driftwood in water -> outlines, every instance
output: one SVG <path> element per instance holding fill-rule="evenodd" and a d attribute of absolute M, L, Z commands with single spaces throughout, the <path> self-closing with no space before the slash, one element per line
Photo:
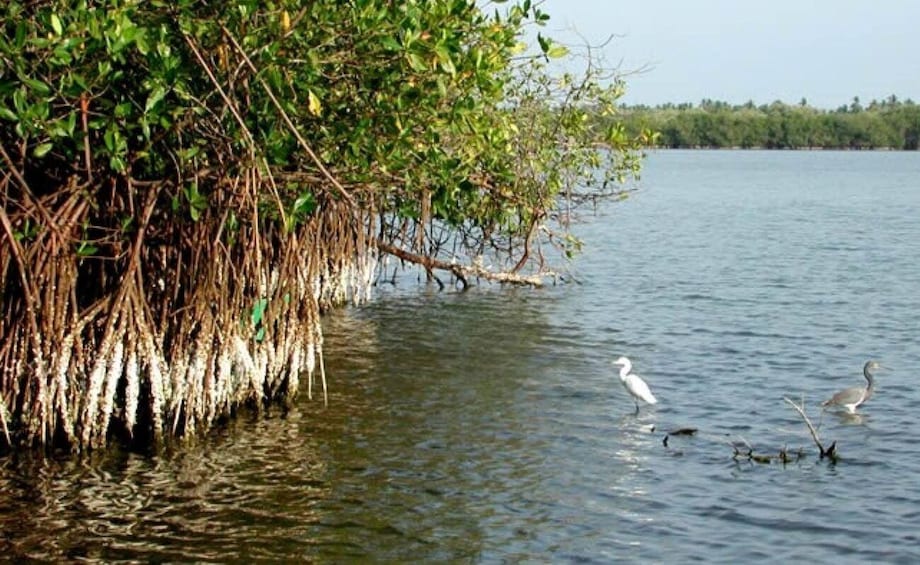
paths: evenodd
<path fill-rule="evenodd" d="M 804 421 L 811 435 L 815 444 L 819 450 L 821 459 L 827 457 L 835 461 L 837 458 L 836 441 L 832 442 L 830 446 L 826 448 L 823 445 L 817 433 L 816 429 L 811 422 L 804 410 L 804 402 L 800 405 L 798 405 L 793 401 L 786 397 L 783 400 L 790 404 L 800 415 Z"/>
<path fill-rule="evenodd" d="M 803 447 L 796 450 L 789 450 L 785 446 L 774 453 L 757 452 L 751 444 L 744 438 L 739 436 L 739 442 L 728 442 L 733 451 L 732 459 L 737 460 L 745 460 L 753 462 L 766 464 L 774 462 L 787 463 L 799 461 L 807 455 Z M 825 447 L 820 438 L 816 428 L 808 417 L 804 409 L 804 403 L 798 404 L 788 398 L 784 397 L 784 401 L 791 405 L 799 414 L 803 420 L 819 452 L 821 459 L 827 458 L 834 462 L 838 461 L 838 455 L 836 441 Z M 687 436 L 696 435 L 698 429 L 687 427 L 674 429 L 666 433 L 661 444 L 668 449 L 670 437 L 675 436 Z"/>
<path fill-rule="evenodd" d="M 733 450 L 732 458 L 735 460 L 745 460 L 758 463 L 767 464 L 775 462 L 779 462 L 784 464 L 798 461 L 806 456 L 804 449 L 800 448 L 793 451 L 784 447 L 776 452 L 775 454 L 769 453 L 768 454 L 756 452 L 752 445 L 745 439 L 739 436 L 739 443 L 728 442 Z M 696 428 L 679 428 L 666 433 L 662 441 L 662 445 L 666 448 L 670 448 L 669 441 L 672 436 L 696 436 L 698 431 Z"/>
<path fill-rule="evenodd" d="M 665 447 L 668 447 L 669 439 L 672 436 L 691 436 L 696 434 L 698 428 L 692 428 L 687 427 L 681 428 L 674 429 L 666 433 L 664 437 L 662 442 Z"/>
<path fill-rule="evenodd" d="M 739 436 L 740 441 L 743 445 L 743 449 L 738 444 L 734 443 L 730 444 L 733 450 L 733 454 L 732 458 L 735 460 L 745 460 L 757 463 L 767 464 L 775 462 L 779 462 L 784 464 L 797 461 L 806 457 L 803 447 L 793 451 L 788 450 L 785 446 L 779 450 L 776 454 L 767 454 L 755 452 L 753 446 L 744 438 Z"/>
<path fill-rule="evenodd" d="M 740 437 L 743 448 L 736 444 L 732 444 L 733 454 L 733 459 L 744 459 L 759 463 L 770 463 L 775 461 L 786 463 L 800 460 L 805 457 L 804 449 L 800 448 L 796 451 L 790 452 L 785 446 L 774 455 L 770 454 L 757 453 L 748 441 Z M 821 459 L 827 458 L 836 463 L 838 457 L 836 446 L 836 441 L 826 448 L 821 440 L 815 427 L 808 417 L 804 409 L 804 402 L 800 405 L 785 396 L 784 401 L 791 405 L 801 416 L 818 450 Z"/>

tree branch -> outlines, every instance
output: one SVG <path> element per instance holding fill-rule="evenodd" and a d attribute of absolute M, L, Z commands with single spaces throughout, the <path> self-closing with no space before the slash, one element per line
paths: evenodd
<path fill-rule="evenodd" d="M 479 266 L 471 266 L 443 261 L 429 256 L 416 254 L 376 239 L 375 244 L 380 251 L 394 256 L 404 261 L 419 265 L 429 271 L 436 269 L 450 272 L 459 279 L 465 288 L 468 284 L 466 280 L 470 277 L 477 277 L 496 282 L 527 286 L 539 287 L 543 286 L 543 278 L 539 275 L 523 275 L 515 273 L 489 271 Z"/>
<path fill-rule="evenodd" d="M 289 130 L 320 171 L 337 190 L 343 199 L 354 209 L 355 203 L 353 198 L 327 168 L 300 133 L 296 126 L 283 108 L 271 89 L 235 38 L 225 26 L 221 25 L 222 30 L 235 49 L 252 72 L 254 77 L 258 79 L 263 88 L 282 118 Z"/>
<path fill-rule="evenodd" d="M 819 438 L 816 430 L 807 416 L 803 407 L 798 405 L 793 401 L 786 397 L 782 398 L 788 403 L 800 414 L 808 428 L 814 442 L 818 448 L 822 458 L 827 457 L 836 460 L 836 442 L 833 442 L 829 448 L 825 449 L 822 444 Z"/>

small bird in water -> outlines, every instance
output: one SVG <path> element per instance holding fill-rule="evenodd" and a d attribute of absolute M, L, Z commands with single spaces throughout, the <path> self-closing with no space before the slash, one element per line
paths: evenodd
<path fill-rule="evenodd" d="M 639 399 L 648 404 L 656 404 L 657 400 L 651 392 L 648 386 L 639 376 L 630 373 L 632 366 L 631 362 L 626 356 L 622 356 L 612 363 L 621 367 L 619 374 L 620 379 L 623 385 L 633 398 L 636 405 L 636 414 L 639 414 Z"/>
<path fill-rule="evenodd" d="M 857 408 L 871 398 L 874 390 L 874 381 L 872 371 L 882 368 L 878 362 L 870 360 L 864 366 L 863 373 L 868 385 L 864 387 L 851 387 L 838 392 L 829 399 L 823 402 L 822 405 L 826 409 L 832 407 L 844 407 L 849 413 L 854 414 Z"/>

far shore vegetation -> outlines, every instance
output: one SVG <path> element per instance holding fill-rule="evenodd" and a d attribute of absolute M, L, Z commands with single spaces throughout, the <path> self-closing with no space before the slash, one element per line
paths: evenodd
<path fill-rule="evenodd" d="M 812 107 L 805 99 L 793 104 L 778 101 L 757 106 L 753 101 L 740 105 L 706 99 L 697 104 L 687 103 L 658 105 L 653 107 L 642 105 L 621 106 L 617 119 L 624 125 L 627 135 L 638 135 L 647 130 L 658 132 L 653 139 L 656 146 L 667 148 L 824 149 L 871 150 L 875 149 L 916 150 L 920 147 L 920 106 L 909 99 L 901 100 L 893 94 L 884 100 L 873 100 L 864 105 L 857 97 L 849 104 L 830 110 Z"/>

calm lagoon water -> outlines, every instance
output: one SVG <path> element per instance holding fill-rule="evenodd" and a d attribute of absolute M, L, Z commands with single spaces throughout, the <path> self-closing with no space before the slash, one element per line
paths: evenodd
<path fill-rule="evenodd" d="M 920 398 L 920 153 L 668 151 L 649 155 L 639 191 L 626 201 L 602 208 L 578 229 L 588 249 L 573 266 L 577 282 L 538 290 L 479 287 L 466 292 L 440 292 L 413 284 L 381 288 L 371 305 L 332 312 L 325 321 L 330 407 L 302 396 L 293 412 L 241 421 L 153 457 L 116 451 L 81 459 L 0 458 L 0 555 L 8 559 L 177 561 L 594 562 L 780 561 L 916 563 L 920 558 L 920 445 L 916 437 Z M 862 383 L 861 366 L 870 357 L 883 361 L 876 394 L 857 418 L 819 417 L 818 403 L 836 390 Z M 610 361 L 627 354 L 658 396 L 660 404 L 635 416 Z M 835 465 L 818 459 L 806 429 L 782 396 L 803 399 L 824 440 L 837 440 L 842 459 Z M 741 437 L 765 454 L 803 447 L 810 456 L 788 465 L 733 460 L 729 442 Z M 667 429 L 695 426 L 699 434 L 661 442 Z"/>

